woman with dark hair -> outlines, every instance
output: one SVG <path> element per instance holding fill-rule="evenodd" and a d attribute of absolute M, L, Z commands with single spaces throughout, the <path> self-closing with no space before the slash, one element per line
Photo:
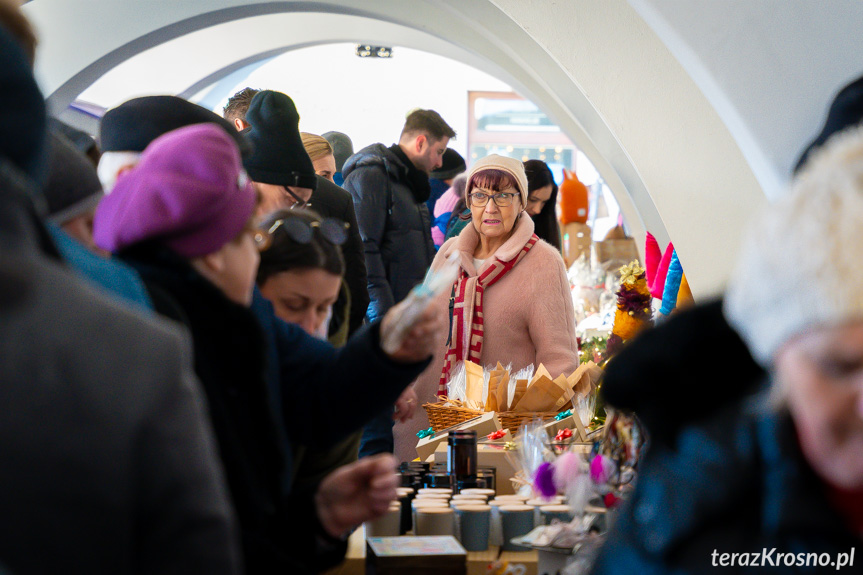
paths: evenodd
<path fill-rule="evenodd" d="M 257 273 L 257 283 L 262 295 L 273 304 L 276 314 L 282 320 L 299 325 L 311 335 L 326 339 L 329 318 L 343 284 L 344 262 L 339 246 L 347 239 L 347 223 L 330 218 L 322 219 L 311 210 L 297 211 L 279 210 L 267 216 L 260 226 L 266 239 Z M 347 317 L 350 310 L 345 308 L 343 317 Z M 347 300 L 346 308 L 351 305 Z"/>
<path fill-rule="evenodd" d="M 556 210 L 558 187 L 554 180 L 552 172 L 546 163 L 540 160 L 529 160 L 524 162 L 524 167 L 528 183 L 528 196 L 526 211 L 534 221 L 536 235 L 560 251 L 562 247 L 560 229 L 557 218 Z"/>

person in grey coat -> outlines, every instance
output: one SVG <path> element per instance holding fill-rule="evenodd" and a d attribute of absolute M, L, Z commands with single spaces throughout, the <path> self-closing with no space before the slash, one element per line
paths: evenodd
<path fill-rule="evenodd" d="M 202 396 L 191 371 L 189 343 L 183 334 L 167 324 L 146 319 L 98 294 L 63 267 L 39 218 L 40 186 L 45 178 L 45 106 L 21 48 L 0 23 L 0 374 L 0 403 L 5 407 L 0 425 L 0 553 L 4 566 L 15 574 L 240 574 L 241 570 L 236 529 Z"/>

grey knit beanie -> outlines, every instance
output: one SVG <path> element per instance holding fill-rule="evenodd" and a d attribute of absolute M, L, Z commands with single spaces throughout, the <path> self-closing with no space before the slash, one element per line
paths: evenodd
<path fill-rule="evenodd" d="M 321 136 L 328 141 L 333 149 L 333 152 L 336 164 L 336 171 L 341 172 L 344 165 L 348 158 L 354 154 L 353 144 L 351 140 L 346 134 L 335 131 L 328 131 Z"/>
<path fill-rule="evenodd" d="M 724 312 L 731 325 L 737 329 L 757 361 L 767 367 L 771 367 L 777 352 L 787 341 L 815 327 L 835 325 L 853 320 L 863 320 L 863 266 L 858 250 L 863 244 L 863 127 L 855 127 L 837 135 L 813 155 L 794 181 L 788 195 L 770 206 L 757 220 L 743 244 L 737 266 L 731 277 L 725 299 Z"/>
<path fill-rule="evenodd" d="M 95 168 L 89 159 L 58 131 L 51 131 L 49 135 L 49 161 L 50 169 L 48 181 L 44 189 L 44 194 L 47 200 L 49 220 L 60 225 L 90 210 L 94 210 L 104 194 Z"/>

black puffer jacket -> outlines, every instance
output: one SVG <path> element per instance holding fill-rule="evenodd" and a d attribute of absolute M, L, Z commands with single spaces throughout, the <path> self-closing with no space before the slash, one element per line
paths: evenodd
<path fill-rule="evenodd" d="M 388 309 L 407 295 L 411 288 L 422 281 L 435 253 L 430 231 L 431 221 L 425 202 L 417 201 L 408 183 L 408 168 L 396 154 L 381 144 L 372 144 L 348 159 L 343 168 L 344 188 L 351 193 L 364 246 L 370 299 L 367 317 L 372 320 L 382 317 Z"/>
<path fill-rule="evenodd" d="M 369 302 L 366 268 L 362 242 L 351 195 L 343 189 L 327 179 L 317 176 L 317 187 L 312 196 L 312 209 L 324 218 L 335 218 L 349 224 L 347 240 L 341 247 L 345 263 L 345 278 L 350 294 L 349 335 L 355 333 L 362 325 Z M 343 309 L 346 302 L 341 296 L 333 307 L 334 314 Z M 344 322 L 347 318 L 341 318 Z"/>

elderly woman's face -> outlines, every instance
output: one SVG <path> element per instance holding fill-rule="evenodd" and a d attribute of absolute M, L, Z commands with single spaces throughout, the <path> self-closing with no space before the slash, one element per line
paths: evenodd
<path fill-rule="evenodd" d="M 783 385 L 789 408 L 797 430 L 805 457 L 821 477 L 838 486 L 850 489 L 863 487 L 863 321 L 846 325 L 816 330 L 793 339 L 778 352 L 776 360 L 777 385 Z"/>
<path fill-rule="evenodd" d="M 496 191 L 479 186 L 473 186 L 469 198 L 472 222 L 476 230 L 481 234 L 489 238 L 507 238 L 510 234 L 519 215 L 522 210 L 522 206 L 520 196 L 516 188 L 510 187 Z M 497 205 L 501 203 L 510 205 Z"/>

